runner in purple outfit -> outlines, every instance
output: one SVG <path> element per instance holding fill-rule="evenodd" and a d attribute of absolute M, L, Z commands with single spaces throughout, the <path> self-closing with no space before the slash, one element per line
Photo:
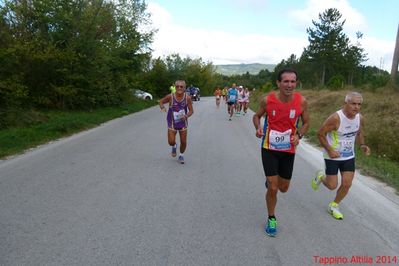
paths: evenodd
<path fill-rule="evenodd" d="M 186 95 L 185 91 L 186 85 L 184 80 L 179 80 L 175 82 L 176 92 L 167 95 L 160 100 L 159 104 L 162 111 L 166 112 L 164 105 L 165 103 L 169 103 L 169 107 L 167 115 L 168 131 L 168 142 L 171 147 L 172 145 L 172 151 L 171 153 L 172 157 L 176 157 L 176 151 L 177 147 L 176 142 L 176 135 L 178 130 L 180 137 L 180 154 L 178 158 L 180 163 L 184 164 L 184 153 L 186 149 L 187 143 L 187 133 L 188 119 L 193 113 L 193 109 L 192 102 L 190 97 Z"/>
<path fill-rule="evenodd" d="M 185 97 L 180 101 L 177 100 L 175 94 L 171 94 L 172 99 L 172 103 L 168 110 L 167 114 L 167 118 L 168 128 L 174 130 L 184 130 L 187 128 L 188 122 L 186 119 L 182 119 L 183 116 L 187 114 L 187 97 Z"/>

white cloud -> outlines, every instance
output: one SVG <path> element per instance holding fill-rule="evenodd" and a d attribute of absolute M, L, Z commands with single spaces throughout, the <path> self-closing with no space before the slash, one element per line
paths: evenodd
<path fill-rule="evenodd" d="M 149 3 L 148 10 L 152 14 L 153 26 L 159 30 L 154 39 L 152 47 L 154 50 L 153 57 L 161 57 L 176 53 L 182 56 L 189 56 L 193 58 L 197 58 L 201 57 L 204 61 L 211 61 L 215 64 L 263 63 L 279 63 L 282 59 L 286 59 L 292 54 L 300 55 L 303 49 L 306 45 L 307 40 L 303 38 L 290 38 L 282 37 L 278 38 L 264 35 L 243 35 L 231 34 L 220 31 L 208 31 L 199 29 L 187 28 L 176 24 L 166 10 L 159 6 L 153 3 Z"/>
<path fill-rule="evenodd" d="M 378 67 L 388 71 L 389 73 L 391 70 L 393 57 L 394 47 L 395 43 L 389 41 L 381 40 L 371 37 L 365 37 L 361 42 L 362 47 L 365 49 L 369 59 L 365 64 Z"/>
<path fill-rule="evenodd" d="M 312 20 L 319 22 L 319 14 L 324 12 L 327 8 L 334 8 L 338 9 L 342 16 L 341 21 L 346 20 L 344 26 L 344 31 L 350 35 L 354 34 L 358 31 L 362 32 L 367 31 L 367 25 L 366 20 L 362 14 L 357 11 L 357 10 L 350 6 L 347 0 L 308 0 L 306 9 L 300 10 L 295 10 L 291 12 L 293 19 L 294 17 L 295 24 L 303 28 L 313 27 Z"/>
<path fill-rule="evenodd" d="M 267 8 L 268 4 L 268 1 L 266 0 L 224 0 L 223 2 L 227 5 L 232 5 L 236 7 L 238 9 L 242 11 L 245 10 L 249 10 L 252 12 L 262 12 L 263 9 Z"/>

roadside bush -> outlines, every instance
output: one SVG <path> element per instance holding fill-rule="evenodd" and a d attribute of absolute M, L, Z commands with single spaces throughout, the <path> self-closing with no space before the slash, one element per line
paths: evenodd
<path fill-rule="evenodd" d="M 27 127 L 45 122 L 48 120 L 48 117 L 42 112 L 37 111 L 32 109 L 28 110 L 20 108 L 12 108 L 8 109 L 0 110 L 0 130 L 12 127 Z"/>
<path fill-rule="evenodd" d="M 327 84 L 328 86 L 329 87 L 333 89 L 338 89 L 343 88 L 344 81 L 344 77 L 341 75 L 336 75 L 332 77 L 331 77 Z"/>

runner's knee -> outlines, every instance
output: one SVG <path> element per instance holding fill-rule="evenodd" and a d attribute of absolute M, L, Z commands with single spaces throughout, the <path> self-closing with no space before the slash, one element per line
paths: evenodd
<path fill-rule="evenodd" d="M 174 146 L 176 144 L 174 140 L 168 140 L 168 142 L 170 146 Z"/>
<path fill-rule="evenodd" d="M 328 189 L 332 190 L 336 189 L 338 184 L 335 182 L 326 182 L 325 185 Z"/>
<path fill-rule="evenodd" d="M 268 182 L 268 185 L 267 192 L 273 194 L 277 194 L 278 190 L 279 190 L 278 185 L 274 183 Z"/>
<path fill-rule="evenodd" d="M 350 188 L 352 184 L 352 180 L 345 180 L 341 183 L 341 187 L 346 188 L 344 189 L 348 189 Z"/>
<path fill-rule="evenodd" d="M 280 192 L 284 193 L 288 191 L 289 187 L 289 185 L 283 185 L 279 187 Z"/>

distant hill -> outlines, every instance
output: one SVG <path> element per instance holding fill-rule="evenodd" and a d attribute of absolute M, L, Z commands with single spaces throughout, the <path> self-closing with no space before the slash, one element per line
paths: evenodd
<path fill-rule="evenodd" d="M 267 64 L 254 63 L 250 64 L 233 64 L 219 65 L 215 65 L 216 69 L 216 72 L 225 75 L 229 76 L 237 74 L 239 75 L 247 73 L 247 72 L 251 74 L 255 75 L 259 73 L 259 71 L 266 69 L 270 71 L 273 71 L 276 65 L 274 64 Z"/>

